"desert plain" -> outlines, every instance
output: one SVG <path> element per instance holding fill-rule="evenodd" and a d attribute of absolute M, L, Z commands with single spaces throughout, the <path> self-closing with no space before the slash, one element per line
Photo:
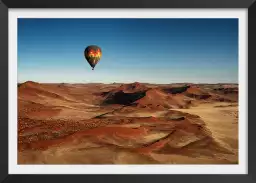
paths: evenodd
<path fill-rule="evenodd" d="M 238 84 L 199 84 L 187 83 L 165 84 L 153 84 L 136 82 L 127 84 L 121 83 L 104 84 L 100 83 L 77 84 L 61 83 L 39 83 L 31 81 L 18 84 L 18 164 L 238 164 Z"/>

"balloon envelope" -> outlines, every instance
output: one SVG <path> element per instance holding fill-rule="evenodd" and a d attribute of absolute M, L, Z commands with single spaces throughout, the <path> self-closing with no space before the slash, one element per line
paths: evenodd
<path fill-rule="evenodd" d="M 97 64 L 101 58 L 102 54 L 101 48 L 95 45 L 90 45 L 92 46 L 88 46 L 84 51 L 84 55 L 86 59 L 92 68 L 93 71 L 94 69 L 94 68 Z"/>

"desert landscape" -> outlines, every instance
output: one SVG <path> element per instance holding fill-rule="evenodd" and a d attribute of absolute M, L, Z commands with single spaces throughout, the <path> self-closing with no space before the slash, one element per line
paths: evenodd
<path fill-rule="evenodd" d="M 195 84 L 191 83 L 155 84 L 135 82 L 131 83 L 114 83 L 110 84 L 96 83 L 79 84 L 59 83 L 39 83 L 31 81 L 18 84 L 18 164 L 238 164 L 238 84 Z"/>

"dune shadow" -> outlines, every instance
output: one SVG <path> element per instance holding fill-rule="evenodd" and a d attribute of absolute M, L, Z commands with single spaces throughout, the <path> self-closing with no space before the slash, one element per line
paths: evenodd
<path fill-rule="evenodd" d="M 115 104 L 126 105 L 133 105 L 132 103 L 142 98 L 146 95 L 146 93 L 145 91 L 132 93 L 125 93 L 122 91 L 120 91 L 113 94 L 110 94 L 103 102 L 102 104 L 105 105 Z"/>

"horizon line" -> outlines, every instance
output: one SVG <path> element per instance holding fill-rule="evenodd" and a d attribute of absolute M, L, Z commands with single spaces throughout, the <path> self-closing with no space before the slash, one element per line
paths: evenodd
<path fill-rule="evenodd" d="M 29 80 L 22 82 L 17 82 L 17 84 L 22 84 L 28 82 L 33 82 L 41 84 L 129 84 L 133 83 L 150 84 L 157 84 L 161 85 L 170 84 L 234 84 L 238 85 L 240 83 L 236 82 L 219 82 L 215 83 L 211 82 L 207 83 L 208 82 L 175 82 L 165 83 L 143 82 L 136 81 L 130 82 L 40 82 Z"/>

